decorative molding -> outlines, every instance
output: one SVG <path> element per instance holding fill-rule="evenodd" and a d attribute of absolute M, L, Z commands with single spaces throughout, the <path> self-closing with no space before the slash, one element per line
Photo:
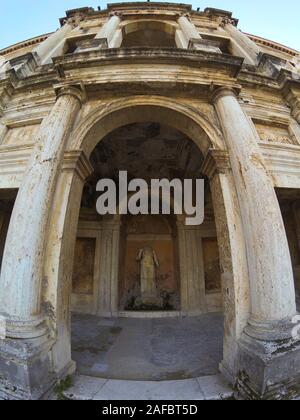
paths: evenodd
<path fill-rule="evenodd" d="M 33 148 L 33 144 L 26 145 L 19 146 L 15 145 L 0 145 L 0 176 L 2 177 L 6 175 L 11 175 L 15 176 L 19 175 L 23 175 L 26 169 L 28 161 L 30 158 Z"/>
<path fill-rule="evenodd" d="M 223 54 L 198 50 L 192 50 L 173 48 L 144 48 L 115 49 L 101 50 L 95 50 L 73 54 L 55 58 L 53 60 L 55 67 L 59 67 L 62 74 L 69 70 L 76 68 L 76 69 L 93 66 L 110 65 L 116 64 L 120 66 L 125 63 L 146 63 L 148 62 L 152 64 L 158 63 L 182 65 L 205 68 L 220 68 L 234 78 L 238 75 L 243 65 L 244 59 L 240 57 L 235 57 Z"/>
<path fill-rule="evenodd" d="M 300 167 L 299 163 L 300 157 L 300 146 L 294 145 L 276 143 L 272 143 L 260 142 L 260 148 L 264 157 L 268 171 L 273 178 L 277 180 L 276 182 L 278 183 L 278 179 L 284 178 L 285 186 L 293 189 L 295 180 L 297 180 L 297 184 L 299 184 L 300 174 Z"/>

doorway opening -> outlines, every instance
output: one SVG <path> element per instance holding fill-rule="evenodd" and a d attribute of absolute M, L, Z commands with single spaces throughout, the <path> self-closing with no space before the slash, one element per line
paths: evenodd
<path fill-rule="evenodd" d="M 73 275 L 72 306 L 73 315 L 72 332 L 72 357 L 76 362 L 79 373 L 113 379 L 152 380 L 178 379 L 217 374 L 222 357 L 223 345 L 223 324 L 220 264 L 215 222 L 209 183 L 205 178 L 205 220 L 201 226 L 186 226 L 183 219 L 172 213 L 168 215 L 112 215 L 100 216 L 96 210 L 97 193 L 96 184 L 102 178 L 114 179 L 117 184 L 120 171 L 128 171 L 128 180 L 140 178 L 148 182 L 152 179 L 195 179 L 204 178 L 201 172 L 204 157 L 197 146 L 183 133 L 169 126 L 150 121 L 129 124 L 113 131 L 100 141 L 89 158 L 95 171 L 86 182 L 83 193 L 78 226 Z M 141 267 L 141 255 L 149 251 L 155 263 L 154 272 L 155 293 L 147 300 L 143 294 Z"/>

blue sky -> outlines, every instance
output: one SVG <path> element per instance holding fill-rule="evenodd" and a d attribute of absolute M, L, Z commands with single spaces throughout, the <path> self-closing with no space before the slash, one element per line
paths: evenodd
<path fill-rule="evenodd" d="M 214 7 L 232 11 L 235 17 L 240 19 L 239 27 L 244 31 L 270 39 L 279 42 L 296 49 L 300 51 L 300 25 L 299 21 L 300 11 L 300 0 L 211 0 L 207 1 L 203 0 L 195 1 L 176 1 L 191 4 L 193 4 L 194 8 L 200 7 L 202 11 L 206 7 Z M 104 9 L 108 1 L 92 0 L 1 0 L 0 5 L 0 49 L 20 41 L 45 33 L 53 31 L 59 27 L 58 18 L 65 16 L 65 10 L 86 6 L 96 7 L 100 6 Z M 118 1 L 111 0 L 110 4 Z"/>

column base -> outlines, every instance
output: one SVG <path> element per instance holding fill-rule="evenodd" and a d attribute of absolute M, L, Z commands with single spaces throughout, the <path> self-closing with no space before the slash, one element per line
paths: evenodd
<path fill-rule="evenodd" d="M 31 340 L 18 340 L 10 339 L 0 340 L 0 399 L 9 400 L 39 400 L 50 389 L 54 386 L 57 380 L 57 376 L 53 373 L 51 357 L 50 351 L 53 345 L 53 341 L 48 336 L 43 338 Z"/>
<path fill-rule="evenodd" d="M 22 320 L 15 318 L 2 316 L 1 318 L 5 324 L 5 335 L 7 338 L 18 339 L 35 339 L 47 335 L 48 328 L 44 318 L 42 317 L 33 317 L 30 319 Z"/>
<path fill-rule="evenodd" d="M 295 325 L 288 322 L 273 325 L 272 330 L 269 323 L 267 331 L 266 324 L 260 328 L 255 324 L 249 324 L 246 328 L 239 342 L 239 371 L 237 381 L 237 388 L 238 392 L 237 397 L 248 400 L 291 400 L 300 396 L 300 338 L 296 339 L 292 337 L 292 330 Z"/>

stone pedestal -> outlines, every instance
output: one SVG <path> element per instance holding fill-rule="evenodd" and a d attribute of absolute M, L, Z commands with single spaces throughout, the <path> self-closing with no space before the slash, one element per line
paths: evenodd
<path fill-rule="evenodd" d="M 223 88 L 215 92 L 213 99 L 227 145 L 241 212 L 246 248 L 250 283 L 251 311 L 250 319 L 239 341 L 239 376 L 238 385 L 240 393 L 246 398 L 267 398 L 270 389 L 276 389 L 276 394 L 280 399 L 287 391 L 286 383 L 300 374 L 300 348 L 297 340 L 292 340 L 292 321 L 296 313 L 294 279 L 287 239 L 279 205 L 272 182 L 266 169 L 263 157 L 258 145 L 259 137 L 254 126 L 243 111 L 233 90 Z M 254 389 L 254 394 L 245 390 Z"/>
<path fill-rule="evenodd" d="M 0 399 L 17 400 L 36 400 L 41 398 L 55 383 L 57 378 L 52 369 L 52 363 L 50 350 L 53 344 L 53 342 L 50 337 L 45 336 L 43 338 L 31 340 L 18 340 L 12 339 L 0 340 L 0 369 L 1 373 L 0 384 Z"/>
<path fill-rule="evenodd" d="M 239 374 L 237 384 L 239 395 L 250 400 L 290 400 L 299 397 L 300 387 L 300 370 L 299 366 L 300 358 L 300 339 L 293 338 L 291 334 L 295 326 L 292 322 L 282 321 L 265 323 L 264 327 L 260 324 L 256 325 L 250 322 L 246 328 L 239 342 Z"/>

